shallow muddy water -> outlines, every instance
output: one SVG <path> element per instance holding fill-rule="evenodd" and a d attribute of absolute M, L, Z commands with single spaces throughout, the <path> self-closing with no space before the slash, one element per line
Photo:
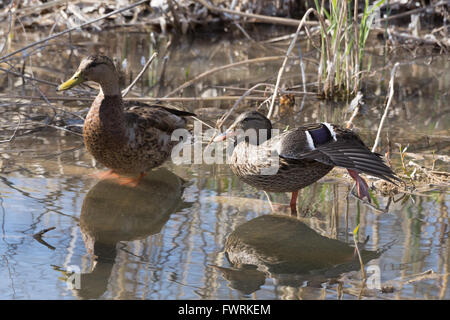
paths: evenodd
<path fill-rule="evenodd" d="M 1 99 L 2 140 L 12 136 L 20 117 L 22 124 L 14 141 L 0 143 L 0 299 L 384 299 L 449 299 L 450 248 L 448 210 L 450 198 L 447 190 L 438 185 L 419 186 L 410 194 L 398 194 L 391 198 L 375 192 L 378 203 L 371 207 L 349 194 L 352 184 L 339 170 L 299 192 L 299 217 L 292 217 L 281 205 L 273 212 L 264 193 L 240 182 L 226 165 L 175 165 L 170 161 L 150 173 L 136 189 L 97 179 L 89 175 L 104 170 L 86 151 L 81 136 L 43 125 L 46 119 L 57 119 L 59 126 L 80 125 L 75 115 L 84 115 L 90 102 L 60 102 L 54 110 L 40 100 Z M 394 102 L 382 134 L 381 151 L 390 146 L 391 164 L 396 172 L 402 172 L 398 144 L 412 154 L 426 154 L 425 166 L 434 163 L 436 170 L 447 171 L 450 140 L 448 110 L 450 79 L 448 56 L 409 57 L 403 50 L 385 53 L 382 43 L 374 40 L 369 54 L 374 74 L 363 89 L 365 105 L 354 123 L 369 146 L 373 144 L 384 105 L 391 67 L 397 61 L 402 62 L 397 74 Z M 122 61 L 126 58 L 125 85 L 140 71 L 142 57 L 148 58 L 154 49 L 161 54 L 134 90 L 135 95 L 162 97 L 188 80 L 212 68 L 247 59 L 284 54 L 288 44 L 258 44 L 246 39 L 213 36 L 173 42 L 167 51 L 165 39 L 153 41 L 151 34 L 120 31 L 106 36 L 94 35 L 57 40 L 33 55 L 27 66 L 37 78 L 58 83 L 70 76 L 84 55 L 101 51 Z M 244 92 L 222 86 L 248 88 L 259 82 L 274 83 L 282 59 L 269 62 L 239 66 L 214 73 L 182 91 L 184 97 L 241 96 Z M 350 117 L 348 103 L 326 102 L 312 96 L 296 97 L 295 107 L 279 108 L 275 126 L 281 129 L 306 122 L 323 121 L 342 123 Z M 199 118 L 212 125 L 233 104 L 234 100 L 171 103 L 197 113 Z M 1 74 L 2 96 L 39 96 L 38 90 L 29 84 L 22 86 L 21 78 Z M 311 44 L 303 44 L 302 50 L 305 60 L 308 92 L 316 78 L 315 53 Z M 364 243 L 362 255 L 369 278 L 366 288 L 362 293 L 360 265 L 354 250 L 353 230 L 360 223 L 358 242 Z M 287 87 L 302 84 L 298 60 L 292 60 L 283 78 Z M 273 203 L 289 203 L 289 194 L 270 194 Z M 80 281 L 78 289 L 66 284 L 72 270 Z M 40 83 L 38 88 L 48 96 L 55 96 L 54 87 Z M 242 103 L 238 110 L 256 107 L 261 101 Z M 87 91 L 71 91 L 67 96 L 83 96 Z M 54 226 L 40 238 L 32 235 Z"/>

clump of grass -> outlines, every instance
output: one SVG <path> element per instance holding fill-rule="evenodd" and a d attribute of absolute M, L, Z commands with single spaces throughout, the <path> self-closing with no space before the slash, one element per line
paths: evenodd
<path fill-rule="evenodd" d="M 319 94 L 323 94 L 327 98 L 333 98 L 337 96 L 346 97 L 354 96 L 359 90 L 364 69 L 363 60 L 366 44 L 374 18 L 378 8 L 382 5 L 385 0 L 380 0 L 371 5 L 368 0 L 365 1 L 365 6 L 360 21 L 358 21 L 358 0 L 342 0 L 344 1 L 333 0 L 329 1 L 329 12 L 324 6 L 324 0 L 319 4 L 318 0 L 315 1 L 321 28 L 321 55 L 318 74 L 318 85 Z"/>

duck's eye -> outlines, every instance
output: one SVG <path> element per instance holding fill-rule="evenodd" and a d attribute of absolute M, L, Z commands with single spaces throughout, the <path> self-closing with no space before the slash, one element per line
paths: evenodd
<path fill-rule="evenodd" d="M 91 69 L 103 64 L 106 64 L 103 62 L 93 62 L 89 64 L 87 68 L 87 69 Z"/>

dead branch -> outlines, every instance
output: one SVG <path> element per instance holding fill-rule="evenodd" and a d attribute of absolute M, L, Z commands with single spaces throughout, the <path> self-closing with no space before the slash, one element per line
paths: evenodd
<path fill-rule="evenodd" d="M 356 116 L 358 113 L 360 108 L 361 100 L 363 96 L 361 92 L 358 92 L 355 98 L 351 101 L 350 106 L 350 110 L 352 110 L 353 108 L 353 112 L 349 120 L 347 121 L 346 128 L 350 129 L 353 125 L 353 121 Z"/>
<path fill-rule="evenodd" d="M 315 9 L 311 8 L 307 10 L 307 11 L 298 25 L 297 31 L 296 31 L 295 35 L 292 40 L 284 58 L 283 63 L 279 71 L 274 91 L 272 97 L 270 106 L 267 118 L 270 119 L 272 115 L 275 99 L 277 95 L 280 82 L 283 73 L 288 59 L 295 44 L 299 33 L 303 26 L 307 18 L 311 12 L 315 12 Z"/>
<path fill-rule="evenodd" d="M 142 97 L 124 98 L 124 101 L 154 102 L 156 101 L 167 102 L 190 102 L 213 101 L 221 101 L 238 100 L 243 96 L 218 96 L 216 97 L 155 97 Z M 92 97 L 79 97 L 57 96 L 47 96 L 48 101 L 82 101 L 91 102 L 95 99 Z M 5 100 L 10 99 L 33 100 L 42 100 L 42 97 L 36 96 L 32 96 L 0 95 L 0 98 Z M 266 99 L 265 97 L 253 96 L 246 96 L 245 99 L 248 100 L 258 101 L 262 101 Z"/>
<path fill-rule="evenodd" d="M 189 86 L 201 79 L 212 74 L 226 69 L 235 67 L 247 64 L 265 62 L 278 60 L 284 58 L 284 56 L 270 56 L 268 57 L 264 57 L 246 60 L 233 63 L 215 68 L 212 69 L 202 73 L 194 78 L 168 93 L 168 94 L 163 97 L 165 98 L 171 96 Z"/>
<path fill-rule="evenodd" d="M 247 13 L 214 6 L 210 4 L 204 0 L 196 0 L 212 12 L 225 13 L 253 19 L 256 22 L 275 24 L 285 25 L 290 26 L 299 26 L 299 21 L 294 19 L 268 16 L 256 14 Z M 310 25 L 318 25 L 318 23 L 313 21 L 308 21 L 307 24 Z"/>
<path fill-rule="evenodd" d="M 0 143 L 3 143 L 10 142 L 15 138 L 17 131 L 21 124 L 21 118 L 19 113 L 19 120 L 17 125 L 12 135 L 9 139 L 4 140 L 0 140 Z"/>
<path fill-rule="evenodd" d="M 51 228 L 44 229 L 33 235 L 33 238 L 40 243 L 48 247 L 49 249 L 54 250 L 55 250 L 55 247 L 54 247 L 49 244 L 44 240 L 42 238 L 43 235 L 49 231 L 53 230 L 57 227 L 49 227 Z"/>
<path fill-rule="evenodd" d="M 150 0 L 142 0 L 127 6 L 113 11 L 107 14 L 100 17 L 81 24 L 72 28 L 63 31 L 56 34 L 32 43 L 20 49 L 14 51 L 0 58 L 0 63 L 11 57 L 17 54 L 37 45 L 59 37 L 65 34 L 73 31 L 79 29 L 81 29 L 89 25 L 97 22 L 107 18 L 113 15 L 130 9 L 145 3 Z"/>
<path fill-rule="evenodd" d="M 391 72 L 391 77 L 389 83 L 389 93 L 384 113 L 381 119 L 376 137 L 374 144 L 371 151 L 375 152 L 376 149 L 380 140 L 381 131 L 385 120 L 387 116 L 389 108 L 391 104 L 394 92 L 394 80 L 396 69 L 397 69 L 399 65 L 398 61 L 394 66 Z"/>
<path fill-rule="evenodd" d="M 122 92 L 122 97 L 125 97 L 134 86 L 137 82 L 139 80 L 150 65 L 157 56 L 158 55 L 156 51 L 150 58 L 144 66 L 140 72 L 130 85 L 125 89 Z"/>

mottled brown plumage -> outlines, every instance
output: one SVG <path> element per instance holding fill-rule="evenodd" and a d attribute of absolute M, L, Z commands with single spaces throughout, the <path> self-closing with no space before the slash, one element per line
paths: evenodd
<path fill-rule="evenodd" d="M 373 153 L 369 150 L 358 136 L 350 130 L 345 129 L 333 124 L 323 123 L 307 124 L 297 128 L 289 130 L 272 138 L 269 132 L 272 128 L 270 121 L 263 115 L 255 111 L 251 111 L 240 115 L 237 119 L 223 135 L 215 139 L 217 141 L 230 136 L 237 136 L 237 141 L 231 157 L 231 170 L 243 181 L 259 189 L 271 192 L 292 192 L 291 207 L 295 212 L 297 191 L 317 181 L 324 176 L 336 166 L 346 168 L 357 183 L 358 194 L 361 198 L 366 196 L 370 202 L 367 183 L 359 176 L 359 173 L 370 174 L 391 182 L 399 180 L 388 166 L 384 163 L 379 154 Z M 254 140 L 243 134 L 255 129 L 257 132 L 262 129 L 269 133 L 264 140 L 264 135 Z"/>
<path fill-rule="evenodd" d="M 101 90 L 92 104 L 85 121 L 83 129 L 84 142 L 88 150 L 96 160 L 117 174 L 142 174 L 147 171 L 162 164 L 170 155 L 172 149 L 179 141 L 171 141 L 171 135 L 174 130 L 180 128 L 185 128 L 187 122 L 182 116 L 188 116 L 193 114 L 160 106 L 151 106 L 140 103 L 134 106 L 129 103 L 124 104 L 119 86 L 119 78 L 113 62 L 107 56 L 90 56 L 83 60 L 73 77 L 61 85 L 57 90 L 67 90 L 80 83 L 90 80 L 100 84 Z"/>
<path fill-rule="evenodd" d="M 232 154 L 230 166 L 233 172 L 243 181 L 259 189 L 270 192 L 294 192 L 307 186 L 315 182 L 328 173 L 334 167 L 312 160 L 306 159 L 303 161 L 297 161 L 283 158 L 278 156 L 270 140 L 259 146 L 244 142 L 238 143 Z M 276 161 L 278 161 L 279 166 L 275 174 L 263 174 L 262 169 L 270 170 L 270 167 L 276 165 Z M 270 158 L 272 154 L 275 158 Z"/>

